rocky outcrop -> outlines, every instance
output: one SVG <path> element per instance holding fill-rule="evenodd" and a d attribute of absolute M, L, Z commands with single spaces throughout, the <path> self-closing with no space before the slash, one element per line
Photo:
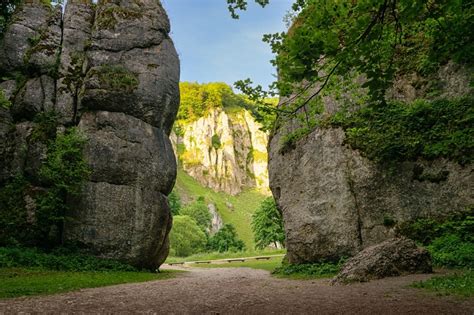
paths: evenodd
<path fill-rule="evenodd" d="M 83 154 L 91 169 L 91 175 L 79 195 L 68 199 L 68 217 L 62 236 L 65 240 L 80 244 L 101 257 L 118 259 L 143 268 L 156 269 L 168 255 L 168 233 L 171 227 L 171 217 L 166 196 L 171 192 L 176 175 L 176 163 L 169 135 L 179 105 L 179 59 L 169 36 L 170 26 L 166 13 L 158 0 L 115 1 L 101 1 L 96 5 L 86 1 L 68 1 L 62 19 L 60 6 L 55 8 L 36 2 L 23 4 L 14 17 L 1 44 L 0 68 L 7 73 L 20 73 L 26 80 L 8 80 L 0 83 L 5 95 L 13 104 L 10 110 L 0 109 L 1 156 L 5 161 L 0 170 L 0 182 L 5 182 L 15 174 L 24 173 L 34 175 L 47 155 L 47 148 L 44 142 L 36 141 L 32 135 L 38 114 L 56 112 L 59 133 L 72 126 L 76 126 L 87 140 Z"/>
<path fill-rule="evenodd" d="M 260 130 L 260 126 L 247 110 L 242 109 L 236 112 L 229 113 L 221 109 L 214 109 L 208 115 L 190 123 L 180 122 L 181 134 L 172 136 L 178 158 L 186 172 L 197 180 L 203 185 L 217 191 L 222 191 L 234 195 L 247 188 L 255 188 L 268 193 L 267 148 L 268 135 Z"/>
<path fill-rule="evenodd" d="M 208 232 L 212 235 L 219 231 L 223 226 L 223 221 L 217 210 L 216 205 L 212 203 L 209 203 L 207 207 L 209 212 L 211 215 L 211 222 L 210 227 Z"/>
<path fill-rule="evenodd" d="M 375 163 L 347 144 L 344 130 L 337 128 L 317 128 L 294 144 L 293 148 L 286 150 L 281 149 L 287 134 L 299 127 L 296 120 L 280 121 L 280 126 L 272 135 L 269 146 L 269 170 L 271 190 L 283 215 L 286 233 L 287 256 L 290 263 L 301 263 L 317 261 L 321 259 L 337 259 L 342 256 L 350 256 L 365 248 L 395 236 L 397 225 L 419 218 L 442 218 L 463 211 L 474 203 L 474 178 L 472 165 L 463 165 L 444 159 L 430 161 L 420 160 L 397 163 L 389 167 Z M 449 64 L 440 71 L 436 82 L 441 86 L 449 87 L 451 82 L 458 82 L 457 92 L 464 93 L 469 90 L 468 72 L 453 65 Z M 397 82 L 397 99 L 410 100 L 415 86 L 424 86 L 408 80 Z M 334 113 L 337 109 L 337 103 L 325 100 L 325 113 Z M 441 90 L 441 95 L 448 93 Z"/>
<path fill-rule="evenodd" d="M 432 273 L 431 257 L 428 251 L 425 249 L 417 247 L 415 242 L 406 238 L 394 238 L 385 241 L 377 245 L 369 247 L 360 252 L 345 263 L 340 273 L 332 281 L 333 284 L 341 284 L 355 282 L 365 282 L 370 280 L 416 273 Z"/>

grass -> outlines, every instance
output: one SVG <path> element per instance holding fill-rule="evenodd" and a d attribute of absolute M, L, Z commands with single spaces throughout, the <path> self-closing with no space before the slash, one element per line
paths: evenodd
<path fill-rule="evenodd" d="M 279 278 L 297 280 L 306 280 L 326 278 L 330 278 L 336 275 L 341 265 L 326 263 L 315 264 L 293 265 L 282 264 L 282 258 L 276 257 L 269 260 L 250 260 L 243 262 L 228 262 L 208 264 L 191 264 L 192 267 L 207 268 L 248 268 L 266 270 L 271 272 L 274 277 Z"/>
<path fill-rule="evenodd" d="M 287 250 L 270 250 L 265 250 L 246 251 L 238 252 L 228 252 L 218 253 L 220 252 L 201 253 L 195 254 L 184 258 L 180 257 L 167 257 L 166 263 L 186 262 L 195 261 L 200 261 L 215 260 L 233 258 L 239 258 L 261 256 L 274 255 L 285 254 Z"/>
<path fill-rule="evenodd" d="M 44 295 L 52 294 L 76 290 L 84 288 L 92 288 L 132 282 L 142 282 L 156 280 L 162 280 L 171 278 L 179 271 L 173 271 L 167 270 L 160 273 L 132 272 L 72 272 L 37 269 L 9 268 L 0 268 L 0 298 L 11 298 L 23 296 Z"/>
<path fill-rule="evenodd" d="M 179 169 L 175 188 L 179 195 L 183 200 L 196 199 L 200 196 L 203 196 L 207 202 L 211 202 L 215 204 L 220 215 L 225 223 L 229 223 L 235 226 L 238 235 L 244 242 L 248 249 L 253 249 L 255 245 L 250 223 L 252 215 L 266 196 L 257 191 L 253 190 L 245 191 L 235 197 L 222 192 L 216 192 L 209 188 L 204 187 L 192 177 L 187 174 L 181 169 Z M 233 209 L 229 208 L 226 203 L 232 203 Z"/>
<path fill-rule="evenodd" d="M 204 268 L 242 268 L 242 267 L 272 271 L 281 266 L 281 258 L 277 257 L 269 260 L 251 260 L 243 262 L 233 262 L 229 263 L 227 262 L 220 264 L 192 264 L 191 266 L 195 267 Z"/>
<path fill-rule="evenodd" d="M 457 295 L 466 297 L 470 297 L 474 296 L 474 270 L 457 270 L 454 274 L 446 275 L 447 276 L 434 277 L 428 280 L 414 283 L 412 286 L 416 288 L 420 288 L 435 292 L 440 295 Z"/>

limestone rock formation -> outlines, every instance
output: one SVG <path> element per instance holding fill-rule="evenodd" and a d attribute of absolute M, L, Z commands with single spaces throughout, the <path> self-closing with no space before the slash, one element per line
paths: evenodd
<path fill-rule="evenodd" d="M 370 280 L 415 273 L 428 273 L 432 272 L 431 257 L 428 251 L 425 249 L 417 247 L 415 242 L 406 238 L 393 238 L 385 241 L 377 245 L 372 246 L 365 249 L 347 261 L 338 275 L 332 281 L 333 285 L 337 283 L 341 284 L 353 282 L 365 282 Z"/>
<path fill-rule="evenodd" d="M 281 150 L 286 135 L 300 126 L 295 119 L 281 123 L 270 139 L 269 148 L 269 170 L 271 190 L 283 215 L 286 233 L 287 256 L 290 263 L 302 263 L 353 255 L 364 248 L 379 243 L 396 235 L 396 225 L 419 218 L 441 218 L 463 211 L 474 203 L 474 176 L 472 164 L 462 165 L 445 159 L 408 161 L 388 167 L 373 162 L 347 144 L 344 130 L 340 128 L 317 128 L 299 141 L 290 150 Z M 459 91 L 458 97 L 469 90 L 469 73 L 461 68 L 449 64 L 440 70 L 436 79 L 439 85 L 447 88 L 457 81 L 457 88 L 448 92 Z M 414 86 L 423 91 L 423 87 L 407 80 L 397 83 L 397 99 L 410 100 L 416 95 Z M 339 108 L 337 103 L 325 100 L 325 113 L 334 113 Z M 435 177 L 441 178 L 436 181 L 429 179 Z M 445 95 L 448 91 L 441 91 L 441 95 Z M 386 224 L 387 220 L 397 224 Z"/>
<path fill-rule="evenodd" d="M 228 113 L 221 109 L 214 109 L 207 116 L 190 123 L 181 124 L 181 134 L 172 136 L 178 157 L 185 171 L 205 186 L 217 191 L 222 191 L 234 195 L 239 193 L 246 188 L 256 188 L 264 192 L 268 192 L 267 147 L 268 135 L 260 130 L 260 126 L 246 109 L 231 113 Z"/>
<path fill-rule="evenodd" d="M 222 228 L 224 224 L 222 219 L 218 212 L 215 204 L 211 203 L 207 205 L 208 209 L 208 210 L 211 215 L 211 224 L 209 229 L 209 233 L 212 235 L 214 234 Z"/>
<path fill-rule="evenodd" d="M 58 119 L 57 133 L 62 133 L 66 128 L 77 126 L 87 140 L 83 154 L 91 169 L 91 175 L 78 196 L 68 198 L 69 209 L 62 239 L 81 244 L 99 256 L 121 260 L 139 267 L 156 269 L 168 255 L 168 233 L 171 227 L 171 217 L 166 196 L 171 192 L 176 176 L 176 162 L 169 136 L 179 105 L 179 59 L 169 36 L 170 26 L 168 18 L 159 0 L 114 1 L 101 1 L 95 5 L 88 1 L 68 1 L 63 15 L 60 7 L 52 7 L 37 1 L 23 3 L 17 11 L 0 44 L 0 70 L 12 75 L 11 80 L 0 81 L 0 88 L 12 105 L 10 109 L 0 108 L 0 156 L 5 161 L 0 168 L 0 184 L 5 183 L 17 174 L 26 174 L 32 179 L 47 156 L 47 145 L 34 136 L 38 114 L 55 112 Z M 21 80 L 13 76 L 21 74 Z"/>

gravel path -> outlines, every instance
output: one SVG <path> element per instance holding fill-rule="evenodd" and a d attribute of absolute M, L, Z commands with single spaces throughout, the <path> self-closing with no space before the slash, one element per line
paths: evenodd
<path fill-rule="evenodd" d="M 344 313 L 351 314 L 474 314 L 474 299 L 465 299 L 449 296 L 443 297 L 407 286 L 413 282 L 429 278 L 432 275 L 413 275 L 402 277 L 384 279 L 363 284 L 355 284 L 347 286 L 330 286 L 327 280 L 287 280 L 272 278 L 267 271 L 244 268 L 182 268 L 190 271 L 173 279 L 134 284 L 128 284 L 92 289 L 85 289 L 75 292 L 35 298 L 20 298 L 8 300 L 0 300 L 0 314 L 6 314 L 22 312 L 31 313 L 101 313 L 194 314 L 340 314 Z"/>

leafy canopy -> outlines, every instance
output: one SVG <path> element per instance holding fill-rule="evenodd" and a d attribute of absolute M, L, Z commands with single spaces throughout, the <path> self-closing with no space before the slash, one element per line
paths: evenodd
<path fill-rule="evenodd" d="M 213 251 L 223 252 L 232 251 L 230 252 L 242 251 L 245 249 L 245 245 L 243 241 L 238 238 L 235 227 L 230 224 L 225 224 L 218 232 L 209 238 L 207 246 L 208 250 Z"/>
<path fill-rule="evenodd" d="M 289 114 L 294 114 L 318 96 L 334 76 L 345 77 L 353 71 L 365 74 L 366 80 L 364 87 L 368 88 L 372 102 L 384 102 L 385 91 L 396 75 L 413 71 L 428 73 L 449 60 L 461 63 L 471 64 L 474 56 L 474 18 L 474 6 L 471 0 L 363 0 L 353 1 L 331 0 L 296 0 L 292 7 L 297 16 L 288 32 L 265 35 L 263 40 L 269 43 L 276 56 L 272 63 L 279 69 L 279 78 L 266 91 L 260 86 L 253 87 L 250 79 L 236 82 L 236 86 L 256 102 L 270 95 L 292 96 L 287 99 L 285 108 L 280 111 Z M 230 1 L 233 9 L 246 10 L 246 1 Z"/>
<path fill-rule="evenodd" d="M 204 231 L 205 231 L 209 228 L 212 218 L 205 201 L 203 197 L 199 197 L 196 201 L 184 207 L 180 210 L 179 214 L 184 216 L 188 216 L 195 220 L 198 226 Z"/>
<path fill-rule="evenodd" d="M 255 239 L 256 247 L 262 249 L 273 243 L 276 245 L 276 243 L 284 244 L 285 240 L 285 235 L 281 213 L 278 210 L 275 202 L 272 197 L 268 197 L 262 202 L 260 206 L 253 215 L 251 224 Z"/>
<path fill-rule="evenodd" d="M 173 226 L 169 236 L 170 238 L 170 242 L 171 254 L 175 256 L 184 257 L 203 251 L 205 247 L 207 239 L 205 234 L 193 218 L 185 215 L 178 215 L 173 217 Z"/>

